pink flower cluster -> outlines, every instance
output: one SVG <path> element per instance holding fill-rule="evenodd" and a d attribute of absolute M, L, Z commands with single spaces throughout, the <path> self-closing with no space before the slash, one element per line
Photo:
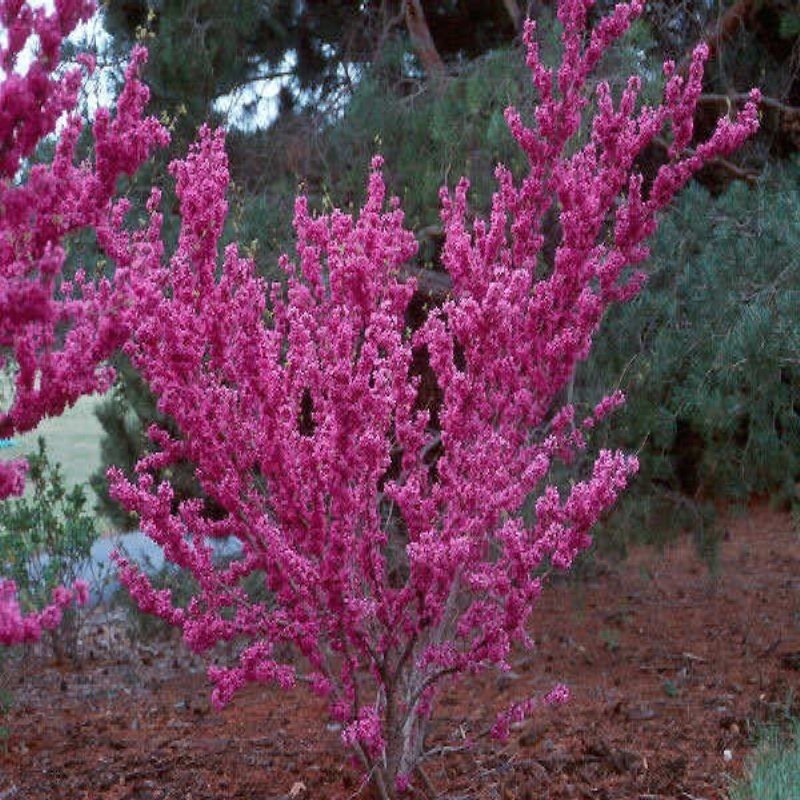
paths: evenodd
<path fill-rule="evenodd" d="M 0 580 L 0 645 L 7 646 L 30 643 L 38 640 L 44 630 L 55 630 L 61 622 L 63 611 L 71 605 L 73 601 L 79 605 L 85 605 L 88 601 L 88 584 L 81 580 L 76 581 L 71 590 L 59 585 L 54 591 L 52 602 L 42 610 L 25 615 L 21 611 L 17 597 L 17 590 L 13 581 Z"/>
<path fill-rule="evenodd" d="M 158 146 L 166 144 L 167 134 L 155 119 L 142 116 L 149 92 L 136 76 L 147 54 L 141 49 L 134 52 L 114 116 L 106 109 L 98 110 L 93 127 L 94 162 L 77 162 L 76 149 L 83 126 L 75 110 L 84 71 L 94 68 L 90 58 L 80 58 L 76 68 L 62 70 L 59 51 L 66 36 L 93 12 L 94 4 L 85 0 L 55 0 L 50 10 L 19 0 L 0 0 L 0 21 L 7 40 L 0 47 L 0 329 L 0 368 L 7 369 L 13 380 L 11 403 L 0 411 L 0 439 L 33 429 L 43 417 L 59 414 L 82 395 L 106 389 L 114 375 L 104 363 L 128 335 L 123 312 L 126 302 L 108 280 L 79 268 L 70 282 L 64 276 L 69 236 L 81 230 L 95 230 L 102 241 L 111 238 L 122 221 L 118 203 L 113 200 L 118 177 L 132 174 Z M 62 606 L 58 602 L 43 612 L 22 618 L 11 584 L 5 582 L 0 601 L 4 640 L 14 640 L 12 625 L 19 623 L 21 640 L 30 640 L 32 632 L 50 625 Z M 24 490 L 25 462 L 0 460 L 0 500 Z M 57 134 L 54 158 L 47 164 L 32 160 L 44 138 Z M 32 61 L 24 67 L 20 54 L 35 41 Z"/>
<path fill-rule="evenodd" d="M 79 230 L 95 229 L 101 239 L 108 239 L 122 218 L 113 201 L 118 177 L 134 173 L 156 147 L 167 143 L 167 133 L 154 118 L 142 116 L 149 92 L 136 76 L 147 55 L 142 48 L 134 52 L 115 114 L 100 108 L 93 123 L 94 163 L 76 163 L 76 148 L 83 124 L 74 110 L 83 76 L 81 66 L 63 73 L 58 70 L 60 44 L 80 20 L 87 18 L 94 6 L 84 0 L 59 0 L 51 13 L 18 0 L 0 0 L 0 19 L 8 33 L 8 45 L 0 50 L 0 67 L 6 75 L 0 84 L 0 304 L 0 344 L 14 368 L 14 393 L 12 405 L 0 415 L 0 437 L 32 429 L 44 416 L 57 415 L 81 395 L 106 388 L 112 375 L 102 364 L 124 341 L 126 331 L 111 284 L 79 270 L 71 282 L 62 279 L 66 256 L 65 239 Z M 66 115 L 51 163 L 37 163 L 19 172 L 43 139 L 55 131 L 58 120 Z M 23 75 L 16 71 L 21 50 L 34 35 L 40 43 L 34 59 Z M 1 470 L 17 469 L 4 462 Z M 91 61 L 81 60 L 90 70 Z"/>
<path fill-rule="evenodd" d="M 685 81 L 668 65 L 664 102 L 653 108 L 639 104 L 640 81 L 632 77 L 616 103 L 605 83 L 597 88 L 588 142 L 572 147 L 591 102 L 586 81 L 603 53 L 641 12 L 642 2 L 622 3 L 591 31 L 586 27 L 590 0 L 560 0 L 558 14 L 564 30 L 562 65 L 555 71 L 541 63 L 531 22 L 525 28 L 527 63 L 540 99 L 529 126 L 514 108 L 505 117 L 529 163 L 520 181 L 500 165 L 489 219 L 472 219 L 467 207 L 468 183 L 442 191 L 443 263 L 453 281 L 452 295 L 414 332 L 405 317 L 414 288 L 399 272 L 417 250 L 396 198 L 387 198 L 379 158 L 373 161 L 364 206 L 355 217 L 338 210 L 315 217 L 302 197 L 295 206 L 296 257 L 281 259 L 287 285 L 266 287 L 234 245 L 218 253 L 225 216 L 228 174 L 222 134 L 205 128 L 187 158 L 172 165 L 183 223 L 177 247 L 168 257 L 162 242 L 158 192 L 152 194 L 148 228 L 113 241 L 118 280 L 130 297 L 131 336 L 125 349 L 181 432 L 150 431 L 158 452 L 140 461 L 134 481 L 110 471 L 113 495 L 140 518 L 142 527 L 173 562 L 192 574 L 200 587 L 188 606 L 179 608 L 129 563 L 121 575 L 139 605 L 179 626 L 196 652 L 225 641 L 242 643 L 238 664 L 210 670 L 218 706 L 248 681 L 308 682 L 329 699 L 332 714 L 344 723 L 344 736 L 390 797 L 423 757 L 425 727 L 443 680 L 490 667 L 506 668 L 513 644 L 528 644 L 528 624 L 548 569 L 567 569 L 591 541 L 589 530 L 622 492 L 637 466 L 635 457 L 602 450 L 587 476 L 564 489 L 547 482 L 556 461 L 571 463 L 594 423 L 623 402 L 618 393 L 603 399 L 583 421 L 560 398 L 610 304 L 631 299 L 643 284 L 642 263 L 660 211 L 703 163 L 736 149 L 757 128 L 756 93 L 736 119 L 721 121 L 710 139 L 686 156 L 707 51 L 698 47 Z M 190 461 L 215 513 L 200 499 L 177 504 L 169 482 L 155 484 L 150 470 Z M 647 188 L 635 159 L 666 126 L 674 136 L 670 159 Z M 411 362 L 424 353 L 443 399 L 433 416 L 420 400 Z M 562 234 L 551 270 L 542 267 L 543 219 L 552 206 L 557 209 Z M 208 540 L 231 536 L 242 542 L 241 559 L 217 568 Z M 241 586 L 245 575 L 261 574 L 269 599 L 253 601 Z"/>
<path fill-rule="evenodd" d="M 492 737 L 504 742 L 508 740 L 512 725 L 518 725 L 531 716 L 540 705 L 538 698 L 532 697 L 520 702 L 514 703 L 510 707 L 498 714 L 491 732 Z M 544 696 L 543 700 L 546 705 L 553 706 L 563 705 L 569 701 L 570 697 L 569 688 L 563 684 L 557 684 Z"/>

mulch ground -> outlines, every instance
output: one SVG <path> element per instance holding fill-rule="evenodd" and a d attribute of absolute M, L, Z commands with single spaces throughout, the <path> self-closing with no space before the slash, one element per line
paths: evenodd
<path fill-rule="evenodd" d="M 542 599 L 533 629 L 538 651 L 518 658 L 511 673 L 471 681 L 449 691 L 439 705 L 434 737 L 449 752 L 425 767 L 441 798 L 520 800 L 542 798 L 713 800 L 725 797 L 731 777 L 741 776 L 759 725 L 800 713 L 800 541 L 789 516 L 757 507 L 746 516 L 728 519 L 716 578 L 699 561 L 689 541 L 682 540 L 662 551 L 638 550 L 622 564 L 602 565 L 586 582 L 552 585 Z M 372 797 L 346 759 L 338 730 L 327 722 L 322 705 L 302 690 L 287 693 L 253 686 L 221 715 L 210 710 L 203 666 L 174 641 L 130 641 L 113 615 L 95 620 L 86 637 L 83 662 L 77 667 L 58 666 L 42 658 L 6 664 L 6 676 L 16 696 L 6 724 L 5 754 L 0 741 L 0 800 L 250 800 Z M 497 711 L 514 701 L 546 690 L 559 680 L 571 686 L 572 700 L 565 708 L 547 709 L 514 730 L 506 746 L 482 739 L 468 749 L 464 743 L 491 724 Z"/>

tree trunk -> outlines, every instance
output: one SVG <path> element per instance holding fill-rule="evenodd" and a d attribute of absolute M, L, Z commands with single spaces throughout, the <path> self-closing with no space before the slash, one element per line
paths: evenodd
<path fill-rule="evenodd" d="M 733 37 L 740 28 L 745 28 L 750 24 L 755 6 L 754 0 L 737 0 L 726 12 L 719 17 L 706 33 L 703 39 L 709 49 L 709 59 L 714 59 L 718 53 L 725 40 Z M 691 63 L 692 52 L 688 52 L 678 65 L 678 73 L 685 75 Z"/>
<path fill-rule="evenodd" d="M 445 65 L 434 43 L 422 6 L 421 0 L 405 0 L 405 20 L 412 42 L 426 75 L 437 82 L 441 82 L 445 76 Z"/>
<path fill-rule="evenodd" d="M 503 4 L 511 19 L 515 29 L 518 33 L 521 29 L 523 20 L 523 14 L 516 0 L 503 0 Z"/>

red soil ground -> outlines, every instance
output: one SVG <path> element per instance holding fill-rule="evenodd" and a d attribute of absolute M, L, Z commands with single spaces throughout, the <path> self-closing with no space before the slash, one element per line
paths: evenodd
<path fill-rule="evenodd" d="M 595 577 L 581 584 L 563 583 L 546 591 L 534 623 L 538 652 L 517 658 L 512 674 L 465 683 L 449 692 L 440 703 L 434 738 L 455 751 L 426 765 L 428 774 L 440 797 L 511 800 L 560 798 L 714 800 L 725 797 L 730 777 L 741 775 L 758 725 L 800 712 L 800 544 L 789 516 L 757 508 L 745 517 L 728 519 L 717 578 L 711 577 L 686 540 L 659 552 L 639 549 L 624 564 L 600 565 Z M 371 797 L 345 757 L 337 729 L 326 724 L 322 706 L 307 694 L 252 687 L 221 715 L 210 710 L 203 668 L 176 642 L 128 642 L 117 623 L 100 620 L 84 642 L 85 658 L 78 667 L 64 668 L 44 660 L 12 663 L 5 668 L 15 694 L 4 755 L 0 748 L 0 800 L 249 800 Z M 506 746 L 482 739 L 471 750 L 460 750 L 465 738 L 490 726 L 497 711 L 511 702 L 545 690 L 559 680 L 569 684 L 573 701 L 564 708 L 547 710 L 517 728 Z"/>

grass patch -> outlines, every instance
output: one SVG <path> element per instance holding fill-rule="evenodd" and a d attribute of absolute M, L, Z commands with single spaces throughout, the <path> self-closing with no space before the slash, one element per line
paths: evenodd
<path fill-rule="evenodd" d="M 82 397 L 75 405 L 58 418 L 46 418 L 31 432 L 14 438 L 13 446 L 0 449 L 0 458 L 7 459 L 23 457 L 38 450 L 37 440 L 41 435 L 45 440 L 49 457 L 52 463 L 60 463 L 67 487 L 87 483 L 90 475 L 100 467 L 100 444 L 102 429 L 93 411 L 99 400 L 99 397 Z M 93 495 L 90 502 L 94 502 Z"/>
<path fill-rule="evenodd" d="M 782 735 L 778 729 L 769 729 L 762 737 L 757 750 L 748 767 L 746 777 L 732 786 L 730 792 L 730 800 L 790 800 L 790 798 L 800 798 L 800 721 L 795 721 L 790 736 Z"/>

